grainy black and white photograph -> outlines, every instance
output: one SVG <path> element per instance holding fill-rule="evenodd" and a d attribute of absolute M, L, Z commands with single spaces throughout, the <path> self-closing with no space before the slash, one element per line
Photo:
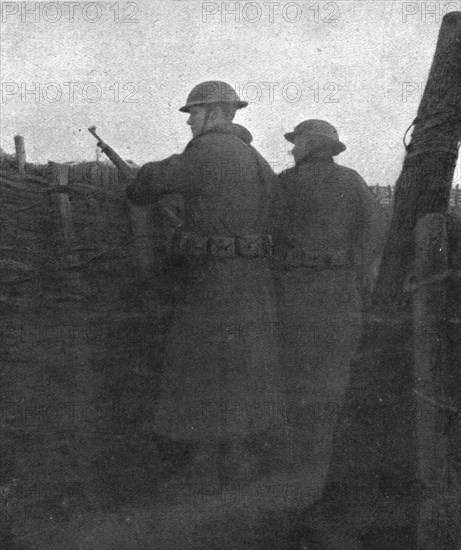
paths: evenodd
<path fill-rule="evenodd" d="M 461 1 L 343 0 L 326 1 L 81 0 L 60 2 L 1 1 L 0 296 L 1 325 L 0 546 L 3 550 L 461 550 Z"/>

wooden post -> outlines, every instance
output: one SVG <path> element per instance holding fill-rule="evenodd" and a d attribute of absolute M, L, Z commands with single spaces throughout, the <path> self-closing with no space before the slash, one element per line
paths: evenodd
<path fill-rule="evenodd" d="M 418 529 L 418 548 L 425 550 L 449 550 L 443 543 L 443 537 L 451 531 L 450 525 L 442 521 L 440 510 L 446 511 L 450 503 L 449 497 L 451 484 L 448 478 L 449 466 L 448 441 L 448 423 L 451 412 L 455 407 L 450 402 L 446 391 L 447 377 L 447 339 L 445 319 L 447 312 L 448 242 L 445 216 L 441 214 L 430 214 L 418 221 L 415 232 L 416 251 L 415 260 L 415 281 L 413 291 L 415 387 L 417 410 L 418 471 L 424 489 L 421 493 L 420 510 Z"/>
<path fill-rule="evenodd" d="M 101 186 L 103 190 L 107 192 L 110 188 L 110 178 L 111 166 L 101 163 Z"/>
<path fill-rule="evenodd" d="M 71 204 L 67 193 L 56 193 L 57 197 L 57 203 L 60 215 L 64 242 L 65 246 L 68 265 L 74 265 L 78 260 L 77 254 L 73 250 L 75 242 L 75 236 L 73 226 Z M 67 186 L 69 178 L 69 165 L 61 164 L 49 161 L 48 164 L 50 186 Z"/>
<path fill-rule="evenodd" d="M 99 180 L 100 174 L 100 169 L 98 165 L 99 164 L 92 163 L 90 165 L 89 163 L 90 171 L 89 169 L 90 179 L 89 184 L 93 185 L 97 187 L 100 185 L 100 178 Z"/>
<path fill-rule="evenodd" d="M 14 137 L 16 154 L 16 161 L 18 169 L 21 174 L 24 174 L 25 172 L 26 155 L 25 148 L 24 140 L 23 136 L 18 135 Z"/>

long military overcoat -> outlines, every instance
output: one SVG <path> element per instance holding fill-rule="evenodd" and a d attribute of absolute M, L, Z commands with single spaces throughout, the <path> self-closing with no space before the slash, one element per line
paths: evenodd
<path fill-rule="evenodd" d="M 180 268 L 182 285 L 178 293 L 164 359 L 159 401 L 156 405 L 153 427 L 156 432 L 176 439 L 199 440 L 210 437 L 223 438 L 268 431 L 280 424 L 282 416 L 276 328 L 276 304 L 273 280 L 268 257 L 191 258 L 185 254 Z M 135 181 L 127 190 L 128 198 L 138 206 L 157 201 L 168 192 L 183 194 L 185 221 L 180 233 L 193 236 L 199 246 L 210 247 L 209 239 L 260 236 L 267 235 L 268 215 L 276 178 L 269 165 L 249 143 L 251 136 L 247 130 L 234 125 L 193 138 L 182 154 L 174 155 L 165 160 L 144 165 Z"/>
<path fill-rule="evenodd" d="M 282 357 L 290 424 L 300 438 L 299 432 L 328 440 L 348 381 L 350 357 L 358 342 L 361 322 L 362 293 L 376 272 L 380 257 L 385 229 L 384 215 L 373 195 L 357 172 L 335 163 L 331 156 L 317 154 L 306 157 L 302 162 L 280 174 L 279 198 L 273 210 L 273 232 L 277 237 L 278 263 L 277 276 L 279 292 L 280 319 L 283 353 Z"/>

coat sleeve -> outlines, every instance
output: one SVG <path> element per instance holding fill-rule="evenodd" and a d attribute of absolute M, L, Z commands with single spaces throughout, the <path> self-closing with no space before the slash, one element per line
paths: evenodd
<path fill-rule="evenodd" d="M 161 161 L 147 163 L 141 168 L 133 182 L 127 186 L 126 193 L 129 200 L 136 206 L 144 206 L 148 204 L 156 202 L 165 194 L 183 194 L 187 193 L 188 186 L 190 179 L 188 175 L 187 163 L 183 153 L 182 155 L 174 155 Z"/>

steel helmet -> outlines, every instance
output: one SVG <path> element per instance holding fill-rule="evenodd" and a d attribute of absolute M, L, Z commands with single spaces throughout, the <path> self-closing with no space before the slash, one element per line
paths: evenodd
<path fill-rule="evenodd" d="M 235 90 L 230 85 L 225 82 L 219 81 L 206 81 L 197 85 L 192 89 L 187 98 L 186 105 L 178 109 L 182 112 L 189 112 L 191 107 L 201 105 L 223 103 L 233 104 L 238 109 L 246 107 L 249 103 L 241 100 Z"/>
<path fill-rule="evenodd" d="M 312 119 L 310 120 L 304 121 L 297 125 L 293 131 L 285 134 L 285 138 L 292 143 L 294 143 L 294 138 L 299 135 L 303 134 L 309 137 L 312 142 L 318 145 L 323 146 L 331 150 L 333 155 L 336 155 L 346 150 L 346 147 L 339 139 L 338 133 L 335 127 L 329 123 L 322 120 Z"/>

